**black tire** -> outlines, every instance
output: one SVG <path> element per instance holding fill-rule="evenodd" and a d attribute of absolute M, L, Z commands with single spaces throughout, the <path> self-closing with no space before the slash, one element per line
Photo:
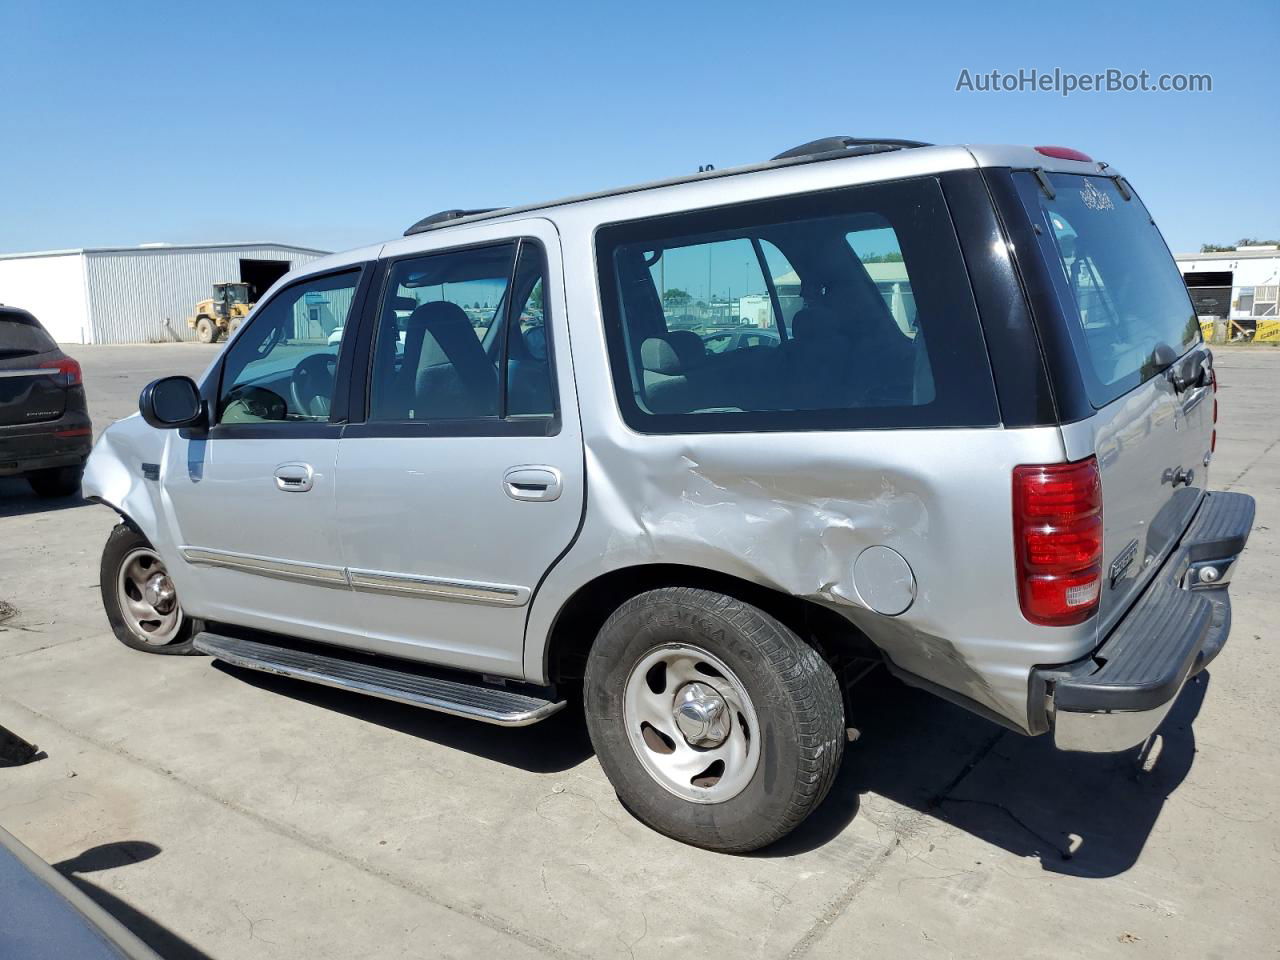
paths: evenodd
<path fill-rule="evenodd" d="M 756 607 L 726 595 L 695 588 L 674 587 L 654 590 L 629 599 L 611 615 L 597 636 L 588 659 L 585 683 L 585 712 L 591 739 L 601 764 L 623 804 L 642 821 L 667 836 L 703 848 L 740 854 L 775 842 L 800 824 L 823 800 L 835 779 L 844 748 L 844 713 L 841 692 L 834 673 L 818 652 L 783 624 Z M 712 654 L 731 670 L 750 698 L 757 717 L 760 755 L 754 774 L 741 792 L 721 802 L 701 803 L 675 795 L 644 767 L 625 727 L 624 693 L 631 671 L 656 649 L 673 644 L 693 646 Z"/>
<path fill-rule="evenodd" d="M 166 643 L 150 643 L 140 638 L 129 625 L 126 611 L 122 610 L 118 592 L 118 584 L 122 565 L 138 550 L 155 550 L 149 541 L 131 524 L 124 522 L 112 529 L 104 547 L 100 567 L 100 586 L 104 608 L 113 633 L 120 642 L 133 649 L 152 654 L 169 655 L 199 655 L 193 646 L 192 637 L 198 630 L 198 622 L 182 613 L 181 624 L 171 641 Z"/>
<path fill-rule="evenodd" d="M 205 316 L 201 316 L 196 319 L 195 329 L 198 342 L 205 344 L 210 344 L 216 341 L 217 337 L 217 327 L 211 319 Z"/>
<path fill-rule="evenodd" d="M 27 474 L 27 480 L 35 495 L 44 498 L 56 498 L 72 496 L 80 490 L 83 465 L 71 466 L 38 470 Z"/>

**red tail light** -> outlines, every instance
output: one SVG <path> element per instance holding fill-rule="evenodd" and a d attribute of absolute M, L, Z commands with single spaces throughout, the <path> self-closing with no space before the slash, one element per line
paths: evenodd
<path fill-rule="evenodd" d="M 63 385 L 68 387 L 82 384 L 82 370 L 80 365 L 75 359 L 67 357 L 56 360 L 46 361 L 39 366 L 43 369 L 55 369 L 64 376 Z"/>
<path fill-rule="evenodd" d="M 1043 625 L 1071 625 L 1085 621 L 1096 612 L 1100 598 L 1103 548 L 1102 498 L 1099 469 L 1095 457 L 1073 463 L 1017 466 L 1013 474 L 1013 510 L 1017 579 L 1022 613 L 1030 622 Z"/>

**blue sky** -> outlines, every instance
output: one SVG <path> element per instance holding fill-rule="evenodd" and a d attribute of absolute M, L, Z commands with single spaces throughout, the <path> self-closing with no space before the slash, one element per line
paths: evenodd
<path fill-rule="evenodd" d="M 1052 143 L 1075 146 L 1126 171 L 1178 252 L 1249 235 L 1280 236 L 1280 136 L 1274 75 L 1280 4 L 1243 2 L 1220 8 L 1177 2 L 1142 4 L 711 3 L 581 4 L 227 2 L 207 3 L 20 3 L 0 3 L 0 251 L 120 244 L 268 239 L 338 250 L 394 236 L 423 214 L 444 208 L 519 203 L 761 159 L 817 136 L 840 134 L 906 137 L 938 142 Z M 1023 68 L 1211 73 L 1210 94 L 1146 93 L 957 93 L 959 73 Z"/>

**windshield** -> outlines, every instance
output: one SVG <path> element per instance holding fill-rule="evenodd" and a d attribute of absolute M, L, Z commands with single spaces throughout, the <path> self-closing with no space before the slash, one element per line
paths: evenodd
<path fill-rule="evenodd" d="M 249 303 L 247 284 L 238 284 L 236 285 L 227 285 L 222 294 L 230 303 Z"/>
<path fill-rule="evenodd" d="M 1152 356 L 1161 343 L 1180 356 L 1200 340 L 1199 324 L 1185 286 L 1160 233 L 1140 200 L 1129 189 L 1123 192 L 1112 178 L 1054 174 L 1048 176 L 1056 196 L 1051 198 L 1035 184 L 1039 210 L 1032 220 L 1045 229 L 1074 307 L 1072 335 L 1093 406 L 1101 407 L 1159 373 Z M 1027 187 L 1022 195 L 1029 200 L 1033 190 Z"/>

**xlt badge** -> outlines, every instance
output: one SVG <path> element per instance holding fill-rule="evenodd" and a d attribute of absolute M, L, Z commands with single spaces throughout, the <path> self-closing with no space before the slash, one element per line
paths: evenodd
<path fill-rule="evenodd" d="M 1110 586 L 1113 590 L 1117 583 L 1126 575 L 1136 556 L 1138 545 L 1137 539 L 1133 539 L 1124 547 L 1110 565 L 1109 572 L 1109 580 Z"/>

